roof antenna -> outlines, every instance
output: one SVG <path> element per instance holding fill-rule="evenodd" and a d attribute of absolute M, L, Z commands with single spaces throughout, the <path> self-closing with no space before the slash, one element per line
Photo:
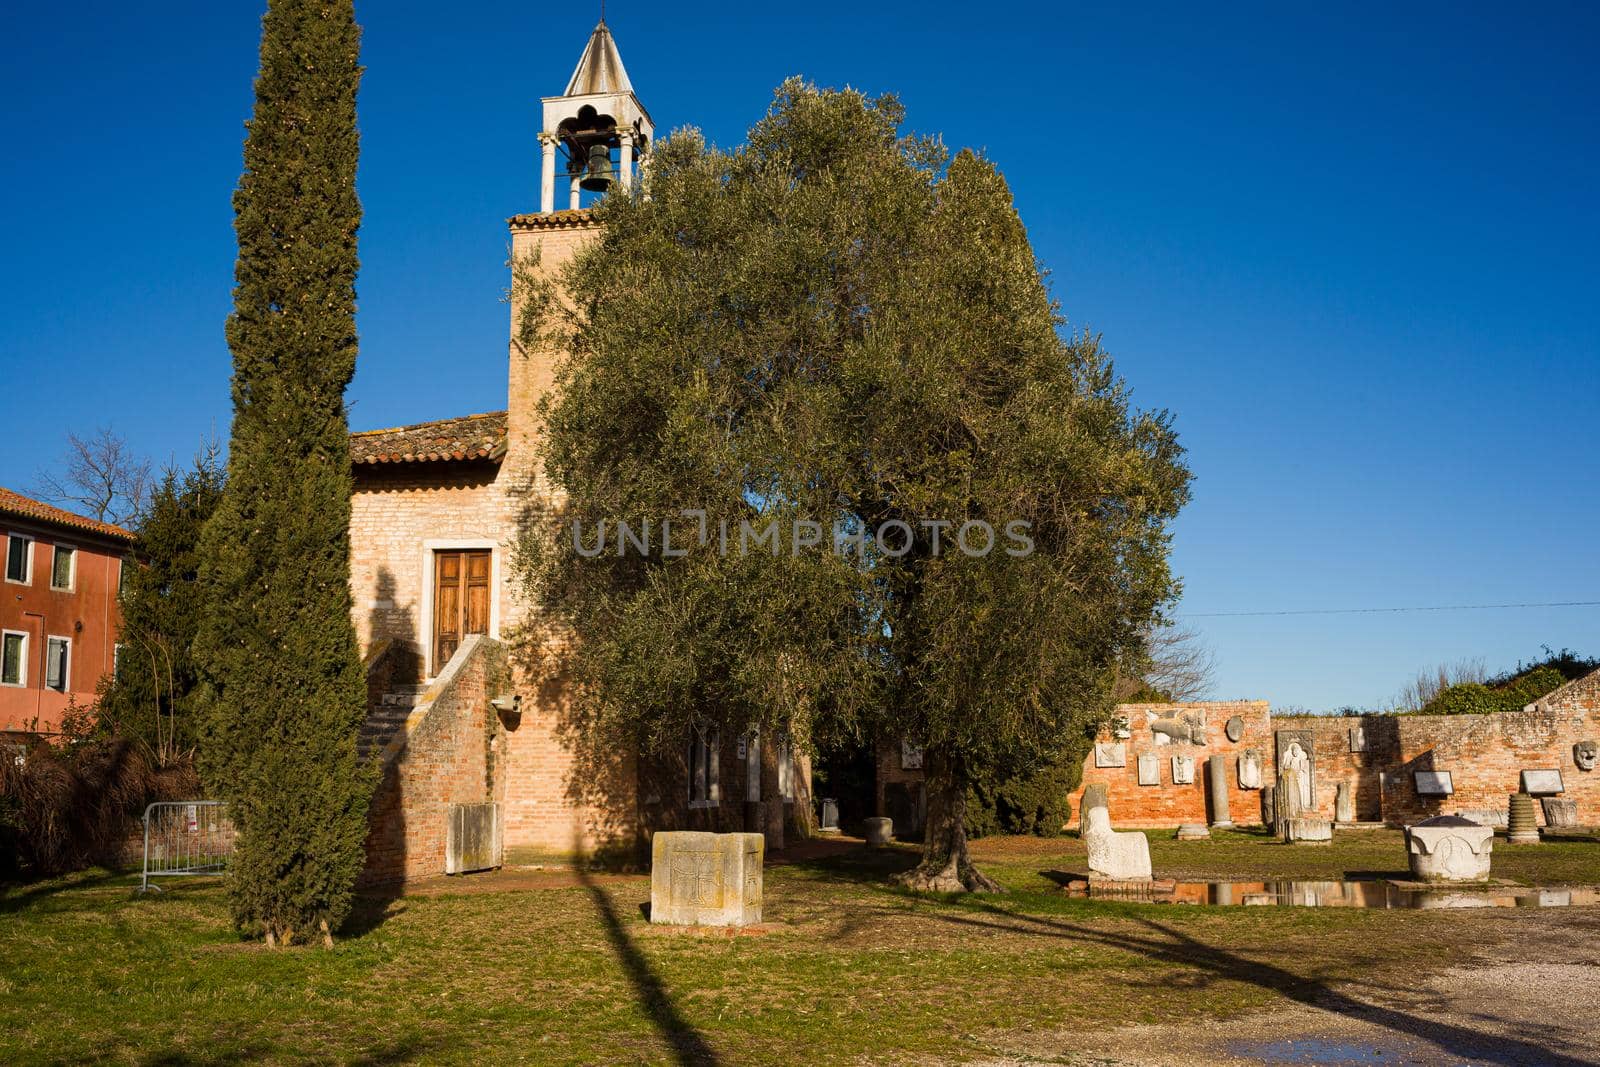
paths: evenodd
<path fill-rule="evenodd" d="M 600 0 L 600 22 L 603 26 L 605 23 L 605 0 Z"/>

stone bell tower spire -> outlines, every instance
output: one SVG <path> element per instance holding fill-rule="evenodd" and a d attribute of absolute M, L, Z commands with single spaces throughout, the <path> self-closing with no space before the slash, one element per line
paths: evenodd
<path fill-rule="evenodd" d="M 557 155 L 564 157 L 570 208 L 579 209 L 581 190 L 604 193 L 616 181 L 625 193 L 632 186 L 636 159 L 642 168 L 653 144 L 653 123 L 634 92 L 610 29 L 602 18 L 591 34 L 563 95 L 543 98 L 540 211 L 547 214 L 556 210 Z"/>

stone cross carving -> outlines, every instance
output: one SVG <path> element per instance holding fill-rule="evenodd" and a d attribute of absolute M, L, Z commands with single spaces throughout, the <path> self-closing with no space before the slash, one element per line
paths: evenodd
<path fill-rule="evenodd" d="M 650 923 L 715 926 L 743 926 L 761 922 L 765 836 L 754 833 L 717 833 L 686 831 L 655 832 L 652 843 L 651 896 Z"/>

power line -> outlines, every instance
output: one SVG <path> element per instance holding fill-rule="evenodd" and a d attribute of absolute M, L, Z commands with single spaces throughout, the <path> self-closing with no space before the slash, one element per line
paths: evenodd
<path fill-rule="evenodd" d="M 1178 612 L 1180 616 L 1188 618 L 1248 617 L 1358 614 L 1461 611 L 1600 606 L 1600 601 L 1575 601 L 1570 602 L 1488 604 L 1329 609 L 1217 612 L 1194 613 Z"/>

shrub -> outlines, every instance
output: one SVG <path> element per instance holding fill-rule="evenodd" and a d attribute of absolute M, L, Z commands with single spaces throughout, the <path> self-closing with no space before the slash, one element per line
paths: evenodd
<path fill-rule="evenodd" d="M 999 833 L 1028 834 L 1044 837 L 1058 836 L 1063 832 L 1071 814 L 1069 795 L 1080 783 L 1082 759 L 1046 767 L 1034 774 L 1007 779 L 999 782 L 980 782 L 969 788 L 966 813 L 966 831 L 969 837 L 981 837 Z"/>
<path fill-rule="evenodd" d="M 1471 682 L 1454 685 L 1441 691 L 1420 710 L 1425 714 L 1457 715 L 1466 714 L 1487 714 L 1516 711 L 1546 695 L 1566 682 L 1566 678 L 1560 669 L 1546 664 L 1509 678 L 1488 684 Z"/>
<path fill-rule="evenodd" d="M 192 799 L 197 794 L 198 780 L 187 762 L 162 769 L 154 765 L 136 743 L 120 738 L 59 746 L 36 741 L 19 758 L 0 758 L 0 866 L 12 877 L 37 878 L 63 873 L 106 860 L 132 831 L 147 804 L 160 800 Z"/>

